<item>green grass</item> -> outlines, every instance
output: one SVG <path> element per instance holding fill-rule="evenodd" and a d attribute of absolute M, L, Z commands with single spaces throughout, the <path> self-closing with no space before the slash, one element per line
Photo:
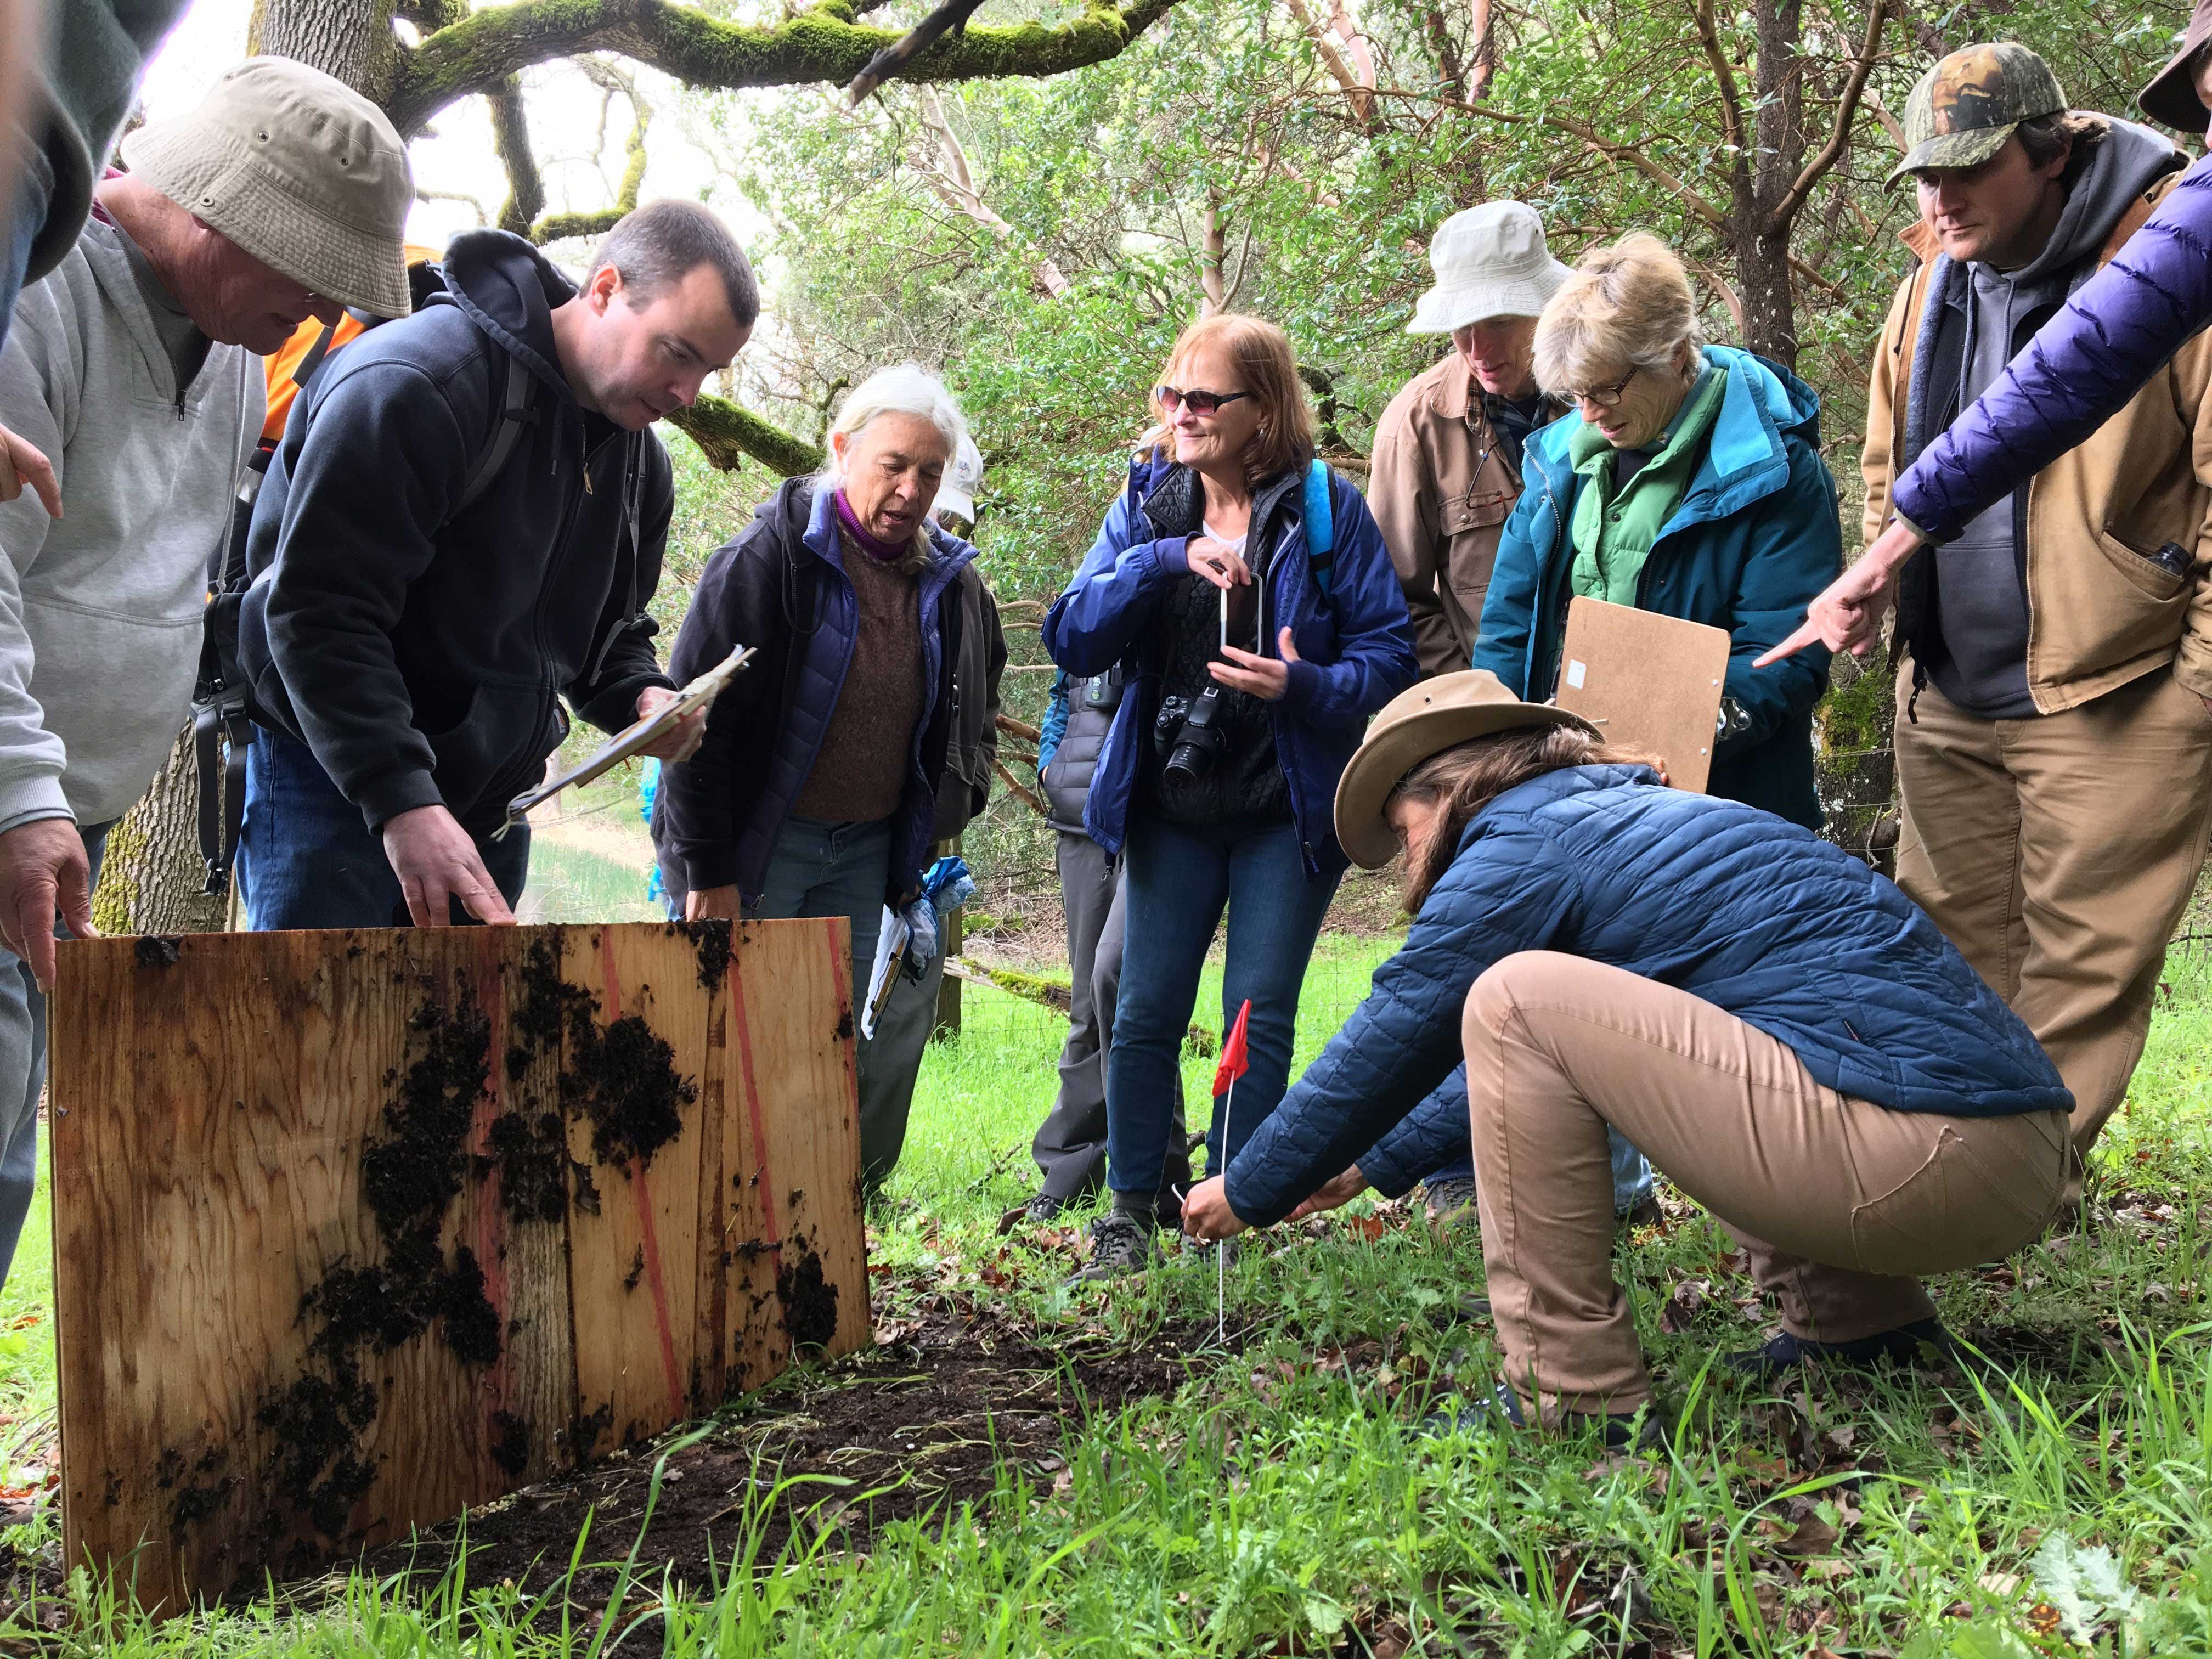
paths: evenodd
<path fill-rule="evenodd" d="M 2212 1232 L 2197 1207 L 2212 1166 L 2212 976 L 2202 958 L 2175 963 L 2130 1106 L 2106 1139 L 2109 1210 L 2089 1233 L 2054 1237 L 1995 1268 L 1939 1281 L 1946 1318 L 1985 1333 L 2008 1368 L 1752 1389 L 1710 1371 L 1715 1352 L 1753 1340 L 1762 1320 L 1720 1231 L 1700 1216 L 1624 1248 L 1620 1264 L 1647 1348 L 1687 1424 L 1668 1456 L 1609 1458 L 1591 1440 L 1419 1432 L 1419 1416 L 1456 1386 L 1479 1390 L 1496 1366 L 1489 1325 L 1462 1310 L 1482 1282 L 1472 1232 L 1438 1241 L 1395 1211 L 1285 1231 L 1246 1253 L 1230 1277 L 1231 1318 L 1252 1328 L 1243 1353 L 1198 1364 L 1180 1395 L 1093 1419 L 1070 1440 L 1064 1474 L 1005 1468 L 989 1508 L 889 1526 L 854 1553 L 833 1528 L 771 1561 L 744 1553 L 714 1583 L 675 1587 L 635 1560 L 614 1619 L 560 1634 L 509 1588 L 458 1583 L 413 1595 L 359 1576 L 315 1611 L 260 1609 L 148 1627 L 76 1579 L 77 1652 L 518 1656 L 622 1654 L 1036 1655 L 1376 1653 L 1996 1656 L 2212 1653 L 2212 1324 L 2203 1293 Z M 963 1036 L 930 1052 L 906 1159 L 872 1217 L 884 1316 L 939 1291 L 993 1299 L 1035 1340 L 1102 1328 L 1130 1335 L 1213 1312 L 1212 1272 L 1163 1270 L 1138 1287 L 1067 1290 L 1073 1240 L 1000 1241 L 992 1223 L 1029 1188 L 1026 1141 L 1051 1097 L 1056 1023 L 995 992 L 969 989 Z M 1298 1044 L 1309 1056 L 1358 997 L 1381 945 L 1331 941 L 1316 967 Z M 1 1384 L 32 1410 L 52 1387 L 42 1337 L 10 1358 Z M 8 1308 L 38 1307 L 45 1266 L 33 1249 L 20 1261 Z M 582 1559 L 623 1561 L 629 1533 L 586 1540 Z M 1190 1061 L 1195 1099 L 1212 1062 Z"/>

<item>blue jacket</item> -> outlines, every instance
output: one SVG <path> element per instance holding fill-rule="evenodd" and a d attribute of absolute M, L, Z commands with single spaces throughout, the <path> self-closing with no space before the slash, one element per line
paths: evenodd
<path fill-rule="evenodd" d="M 653 827 L 665 887 L 672 893 L 735 884 L 745 904 L 758 903 L 778 836 L 816 760 L 853 659 L 858 627 L 857 598 L 844 569 L 832 492 L 809 477 L 786 481 L 747 526 L 710 556 L 671 657 L 671 672 L 686 680 L 721 660 L 737 643 L 754 645 L 758 653 L 714 702 L 699 750 L 689 761 L 664 768 Z M 896 903 L 914 891 L 927 859 L 952 729 L 952 683 L 946 665 L 959 659 L 963 620 L 955 586 L 976 550 L 930 525 L 934 559 L 916 580 L 926 711 L 909 751 L 908 775 L 895 822 L 885 902 Z"/>
<path fill-rule="evenodd" d="M 1303 500 L 1295 477 L 1261 487 L 1254 513 L 1280 497 L 1262 520 L 1274 526 L 1267 609 L 1271 638 L 1287 625 L 1301 660 L 1290 664 L 1286 695 L 1267 706 L 1307 867 L 1315 875 L 1340 873 L 1348 862 L 1333 835 L 1335 787 L 1372 714 L 1414 680 L 1418 669 L 1404 596 L 1378 528 L 1357 489 L 1332 471 L 1328 483 L 1334 529 L 1330 590 L 1321 591 L 1305 543 Z M 1148 628 L 1172 582 L 1189 574 L 1185 526 L 1155 523 L 1146 508 L 1162 485 L 1184 468 L 1146 455 L 1132 463 L 1126 488 L 1108 513 L 1096 544 L 1043 621 L 1042 641 L 1054 662 L 1073 677 L 1089 677 L 1123 663 L 1127 685 L 1093 776 L 1085 816 L 1085 831 L 1110 854 L 1121 851 L 1144 746 L 1151 744 L 1162 669 Z"/>
<path fill-rule="evenodd" d="M 1728 374 L 1728 386 L 1704 458 L 1680 506 L 1654 543 L 1640 580 L 1638 608 L 1724 629 L 1734 641 L 1723 690 L 1749 714 L 1749 726 L 1717 746 L 1707 784 L 1710 794 L 1747 802 L 1817 830 L 1823 818 L 1814 781 L 1811 712 L 1827 686 L 1828 652 L 1816 646 L 1762 671 L 1752 661 L 1794 631 L 1809 604 L 1841 569 L 1841 538 L 1834 482 L 1819 453 L 1818 397 L 1790 373 L 1741 349 L 1708 346 L 1705 356 Z M 1516 695 L 1541 702 L 1553 693 L 1574 563 L 1570 527 L 1582 481 L 1567 459 L 1572 415 L 1536 433 L 1525 448 L 1523 491 L 1503 534 L 1471 665 L 1492 671 Z"/>
<path fill-rule="evenodd" d="M 1227 1197 L 1238 1216 L 1255 1226 L 1278 1221 L 1429 1097 L 1425 1115 L 1455 1114 L 1464 1141 L 1466 1097 L 1430 1096 L 1462 1061 L 1462 1010 L 1476 978 L 1503 957 L 1527 950 L 1565 952 L 1613 965 L 1697 995 L 1790 1046 L 1819 1084 L 1893 1109 L 1965 1117 L 2071 1109 L 2071 1097 L 2029 1030 L 1893 884 L 1811 833 L 1741 804 L 1662 787 L 1647 768 L 1595 764 L 1551 773 L 1503 793 L 1466 827 L 1454 862 L 1424 901 L 1401 949 L 1376 972 L 1370 993 L 1228 1169 Z"/>
<path fill-rule="evenodd" d="M 1968 522 L 2087 439 L 2128 403 L 2212 318 L 2212 156 L 2189 167 L 2112 260 L 2080 288 L 1955 424 L 1929 444 L 1893 484 L 1891 504 L 1910 524 L 1936 542 L 1955 540 Z"/>

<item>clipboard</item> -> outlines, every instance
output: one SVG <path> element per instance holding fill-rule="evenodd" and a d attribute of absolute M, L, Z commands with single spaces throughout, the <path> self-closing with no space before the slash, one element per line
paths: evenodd
<path fill-rule="evenodd" d="M 517 823 L 526 821 L 529 811 L 567 788 L 591 781 L 639 752 L 693 711 L 707 709 L 755 653 L 752 647 L 740 647 L 681 689 L 675 699 L 611 738 L 585 761 L 510 801 L 506 819 L 490 837 L 497 842 Z"/>
<path fill-rule="evenodd" d="M 1703 793 L 1707 786 L 1732 639 L 1723 629 L 1578 596 L 1570 602 L 1556 696 L 1557 704 L 1595 723 L 1608 744 L 1649 751 L 1663 759 L 1673 787 Z"/>

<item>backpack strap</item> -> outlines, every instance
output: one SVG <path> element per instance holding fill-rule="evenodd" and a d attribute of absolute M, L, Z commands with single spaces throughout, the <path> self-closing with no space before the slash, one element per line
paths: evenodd
<path fill-rule="evenodd" d="M 519 369 L 511 355 L 503 349 L 495 348 L 503 375 L 501 404 L 489 442 L 476 459 L 453 513 L 456 516 L 475 503 L 487 490 L 512 457 L 526 428 L 535 420 L 530 406 L 535 377 Z"/>
<path fill-rule="evenodd" d="M 1316 459 L 1311 462 L 1303 488 L 1304 523 L 1310 572 L 1325 599 L 1333 597 L 1334 561 L 1334 524 L 1330 474 L 1326 464 Z"/>

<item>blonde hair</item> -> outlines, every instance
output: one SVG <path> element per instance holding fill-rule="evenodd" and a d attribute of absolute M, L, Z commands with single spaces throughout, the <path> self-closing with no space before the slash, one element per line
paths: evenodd
<path fill-rule="evenodd" d="M 1702 369 L 1704 337 L 1685 264 L 1671 249 L 1649 233 L 1635 233 L 1586 254 L 1540 313 L 1534 341 L 1535 373 L 1547 393 L 1589 388 L 1592 380 L 1623 365 L 1640 370 L 1674 372 L 1674 357 L 1685 343 L 1692 349 L 1686 378 L 1692 379 Z"/>
<path fill-rule="evenodd" d="M 1158 379 L 1161 384 L 1174 384 L 1176 366 L 1201 346 L 1218 349 L 1229 357 L 1243 384 L 1237 389 L 1250 393 L 1261 416 L 1243 458 L 1247 479 L 1255 483 L 1309 464 L 1316 453 L 1315 427 L 1290 340 L 1282 329 L 1270 322 L 1243 313 L 1221 313 L 1194 323 L 1179 336 Z M 1174 412 L 1153 398 L 1154 427 L 1139 441 L 1142 448 L 1166 441 L 1168 419 Z"/>

